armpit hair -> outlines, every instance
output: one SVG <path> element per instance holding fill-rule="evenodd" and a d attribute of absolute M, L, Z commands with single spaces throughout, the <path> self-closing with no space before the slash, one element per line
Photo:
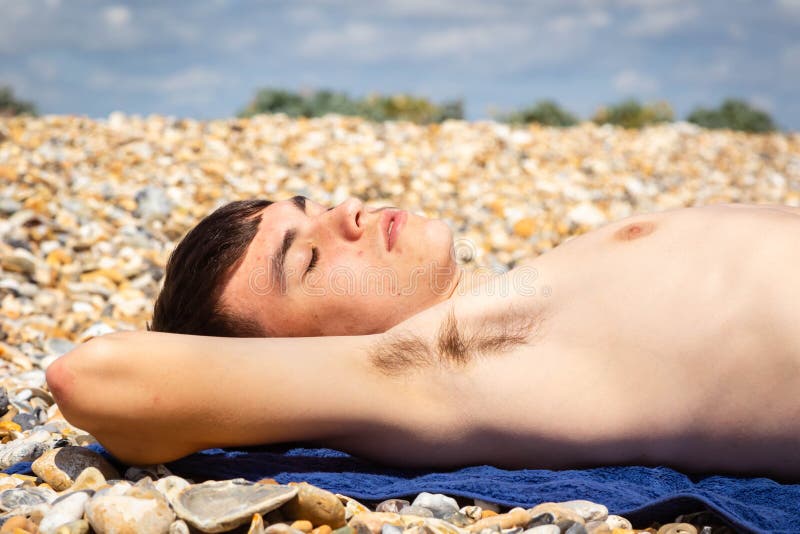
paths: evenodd
<path fill-rule="evenodd" d="M 478 319 L 457 319 L 452 306 L 441 324 L 433 340 L 426 339 L 421 335 L 411 331 L 394 332 L 371 348 L 368 357 L 373 367 L 385 375 L 395 376 L 432 368 L 457 369 L 467 367 L 479 357 L 488 357 L 505 353 L 518 346 L 530 342 L 539 330 L 537 326 L 541 324 L 542 317 L 529 307 L 522 309 L 510 308 L 500 313 L 486 313 Z"/>

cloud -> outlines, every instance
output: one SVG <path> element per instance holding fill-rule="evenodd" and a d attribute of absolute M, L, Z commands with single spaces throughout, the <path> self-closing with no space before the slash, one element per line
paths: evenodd
<path fill-rule="evenodd" d="M 699 17 L 700 13 L 696 6 L 688 5 L 675 8 L 662 8 L 650 10 L 644 10 L 626 27 L 626 34 L 633 37 L 640 37 L 644 38 L 655 37 L 659 37 L 674 33 L 678 29 L 687 24 L 695 20 Z"/>
<path fill-rule="evenodd" d="M 457 27 L 429 32 L 419 37 L 413 47 L 414 56 L 426 58 L 432 58 L 455 55 L 468 56 L 483 51 L 523 44 L 529 37 L 529 32 L 517 27 L 477 25 L 479 26 Z"/>
<path fill-rule="evenodd" d="M 772 98 L 762 94 L 757 94 L 750 97 L 748 101 L 752 106 L 759 109 L 770 113 L 774 112 L 775 108 L 775 102 Z"/>
<path fill-rule="evenodd" d="M 638 72 L 632 69 L 627 69 L 618 73 L 613 79 L 613 85 L 616 90 L 621 93 L 631 94 L 636 93 L 650 93 L 659 89 L 660 85 L 658 81 L 654 78 Z"/>
<path fill-rule="evenodd" d="M 195 66 L 176 73 L 154 82 L 154 86 L 160 91 L 168 92 L 169 93 L 190 91 L 201 89 L 216 88 L 224 84 L 226 77 L 217 71 L 206 67 L 199 66 Z"/>
<path fill-rule="evenodd" d="M 384 43 L 390 42 L 385 33 L 380 31 L 373 25 L 361 22 L 347 24 L 342 28 L 326 29 L 311 33 L 300 42 L 298 49 L 299 55 L 311 58 L 330 58 L 332 53 L 358 60 L 376 60 L 384 58 L 388 49 Z"/>
<path fill-rule="evenodd" d="M 389 15 L 402 17 L 425 18 L 476 19 L 496 18 L 505 16 L 509 12 L 502 2 L 483 2 L 479 0 L 443 0 L 433 2 L 429 0 L 389 0 L 383 5 Z"/>
<path fill-rule="evenodd" d="M 113 28 L 121 28 L 127 26 L 131 19 L 131 13 L 130 9 L 122 5 L 107 6 L 103 11 L 103 18 L 107 25 Z"/>
<path fill-rule="evenodd" d="M 727 32 L 730 37 L 735 40 L 740 41 L 747 37 L 747 33 L 742 25 L 737 23 L 732 23 L 728 25 Z"/>
<path fill-rule="evenodd" d="M 612 19 L 608 12 L 599 10 L 583 13 L 564 14 L 555 16 L 548 21 L 547 27 L 552 30 L 560 33 L 575 32 L 590 28 L 602 28 L 608 26 Z"/>
<path fill-rule="evenodd" d="M 215 70 L 202 66 L 193 66 L 169 75 L 159 76 L 146 75 L 142 76 L 112 73 L 104 70 L 96 70 L 87 77 L 87 85 L 93 89 L 102 90 L 114 90 L 128 92 L 159 93 L 175 94 L 180 93 L 189 95 L 204 91 L 209 92 L 220 88 L 228 82 L 231 78 Z"/>
<path fill-rule="evenodd" d="M 800 0 L 779 0 L 778 3 L 779 7 L 784 11 L 796 15 L 800 15 Z"/>
<path fill-rule="evenodd" d="M 49 81 L 53 81 L 60 75 L 61 71 L 56 61 L 45 56 L 35 56 L 28 59 L 27 64 L 28 71 L 32 73 L 36 77 L 42 80 Z"/>
<path fill-rule="evenodd" d="M 235 52 L 242 52 L 252 47 L 260 42 L 262 37 L 261 32 L 254 30 L 241 30 L 237 29 L 222 36 L 219 42 L 225 50 Z"/>
<path fill-rule="evenodd" d="M 734 57 L 730 53 L 725 56 L 719 55 L 710 59 L 700 58 L 685 58 L 672 68 L 671 75 L 674 80 L 690 84 L 697 87 L 706 87 L 713 84 L 728 83 L 736 81 L 737 75 L 748 76 L 749 68 L 741 68 L 746 64 L 746 60 Z"/>
<path fill-rule="evenodd" d="M 729 78 L 733 71 L 733 66 L 730 60 L 726 58 L 722 59 L 719 59 L 713 62 L 704 69 L 704 76 L 714 81 L 723 81 L 729 79 Z"/>
<path fill-rule="evenodd" d="M 317 8 L 310 6 L 291 6 L 286 14 L 286 18 L 291 21 L 298 24 L 311 24 L 323 22 L 325 18 L 324 14 Z"/>
<path fill-rule="evenodd" d="M 784 69 L 788 72 L 795 72 L 800 71 L 800 42 L 784 49 L 781 55 L 781 63 Z"/>

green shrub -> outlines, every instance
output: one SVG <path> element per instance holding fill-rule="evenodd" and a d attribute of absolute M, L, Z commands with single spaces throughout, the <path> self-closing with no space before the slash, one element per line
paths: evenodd
<path fill-rule="evenodd" d="M 688 121 L 706 128 L 738 130 L 752 132 L 763 132 L 774 131 L 776 127 L 772 119 L 768 113 L 754 108 L 744 101 L 733 99 L 726 99 L 720 107 L 716 109 L 697 108 L 687 117 Z"/>
<path fill-rule="evenodd" d="M 667 102 L 661 101 L 645 105 L 640 104 L 636 99 L 628 99 L 617 104 L 600 108 L 595 115 L 592 120 L 599 124 L 612 124 L 628 128 L 640 128 L 649 124 L 673 121 L 674 115 L 671 107 Z"/>
<path fill-rule="evenodd" d="M 359 115 L 361 108 L 360 103 L 345 94 L 326 90 L 322 90 L 314 93 L 306 99 L 306 106 L 307 112 L 304 116 L 313 117 L 320 117 L 330 113 L 334 113 L 342 115 Z"/>
<path fill-rule="evenodd" d="M 463 119 L 463 103 L 459 101 L 450 101 L 438 106 L 427 99 L 404 94 L 389 96 L 373 95 L 361 100 L 353 99 L 344 93 L 322 90 L 303 96 L 283 90 L 269 88 L 258 91 L 255 97 L 246 108 L 239 113 L 240 118 L 260 113 L 285 113 L 292 117 L 319 117 L 331 113 L 343 115 L 360 116 L 374 121 L 397 120 L 407 120 L 420 123 L 441 122 L 448 119 Z"/>
<path fill-rule="evenodd" d="M 239 117 L 249 116 L 260 113 L 285 113 L 291 117 L 306 116 L 307 112 L 306 104 L 301 96 L 284 90 L 276 89 L 262 89 L 257 92 L 253 100 L 248 104 L 246 108 L 239 113 Z"/>
<path fill-rule="evenodd" d="M 0 88 L 0 116 L 12 116 L 26 114 L 36 116 L 37 112 L 34 103 L 23 101 L 16 99 L 11 88 L 7 86 L 4 86 Z"/>
<path fill-rule="evenodd" d="M 500 118 L 500 120 L 514 124 L 520 124 L 537 123 L 548 126 L 566 127 L 576 125 L 578 120 L 574 115 L 563 109 L 554 100 L 541 100 L 532 106 L 509 114 Z"/>
<path fill-rule="evenodd" d="M 459 101 L 453 101 L 438 105 L 433 103 L 427 99 L 405 94 L 386 96 L 372 94 L 362 101 L 362 116 L 378 121 L 391 120 L 406 120 L 418 123 L 431 123 L 442 122 L 448 119 L 463 119 L 463 103 Z"/>

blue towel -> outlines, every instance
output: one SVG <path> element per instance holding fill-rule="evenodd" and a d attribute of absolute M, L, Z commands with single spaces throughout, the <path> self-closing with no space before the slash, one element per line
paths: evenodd
<path fill-rule="evenodd" d="M 327 490 L 367 501 L 412 496 L 424 491 L 480 499 L 506 506 L 530 507 L 541 502 L 586 499 L 606 505 L 610 513 L 625 516 L 636 526 L 646 526 L 653 522 L 665 523 L 673 521 L 677 515 L 709 510 L 738 532 L 773 533 L 800 533 L 800 484 L 782 484 L 768 478 L 746 478 L 712 475 L 687 475 L 666 467 L 620 466 L 558 471 L 539 469 L 507 470 L 485 465 L 442 471 L 398 469 L 376 464 L 330 448 L 304 448 L 300 443 L 254 447 L 204 450 L 165 465 L 174 473 L 199 482 L 211 479 L 243 478 L 254 481 L 268 476 L 283 484 L 293 481 L 304 481 Z M 123 472 L 125 467 L 98 444 L 91 444 L 90 448 L 100 453 Z M 23 462 L 6 469 L 6 473 L 30 473 L 30 462 Z"/>

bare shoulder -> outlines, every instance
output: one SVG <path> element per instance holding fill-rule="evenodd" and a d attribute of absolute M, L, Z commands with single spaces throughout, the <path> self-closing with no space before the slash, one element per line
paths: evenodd
<path fill-rule="evenodd" d="M 701 208 L 710 209 L 721 208 L 728 209 L 749 210 L 774 211 L 792 214 L 793 215 L 800 215 L 800 207 L 791 206 L 787 205 L 770 203 L 759 204 L 743 203 L 720 203 L 704 206 Z"/>

